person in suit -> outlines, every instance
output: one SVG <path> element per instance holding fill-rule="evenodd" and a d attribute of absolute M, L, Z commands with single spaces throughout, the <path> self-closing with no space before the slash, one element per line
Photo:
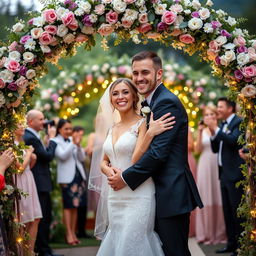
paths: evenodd
<path fill-rule="evenodd" d="M 148 105 L 153 113 L 156 120 L 166 113 L 171 113 L 175 118 L 176 122 L 173 128 L 155 137 L 154 138 L 149 148 L 139 160 L 132 166 L 123 172 L 115 168 L 115 175 L 108 178 L 109 183 L 114 190 L 119 190 L 123 188 L 127 185 L 133 190 L 137 188 L 151 176 L 154 181 L 156 189 L 156 212 L 155 229 L 159 235 L 163 245 L 164 254 L 170 256 L 187 256 L 191 255 L 188 247 L 189 223 L 190 212 L 196 207 L 203 207 L 197 188 L 188 164 L 188 118 L 185 110 L 180 100 L 163 85 L 162 80 L 163 75 L 162 62 L 156 53 L 145 51 L 135 55 L 132 60 L 132 78 L 137 88 L 139 93 L 145 97 L 144 105 Z M 149 114 L 147 118 L 149 122 Z"/>
<path fill-rule="evenodd" d="M 243 146 L 238 144 L 238 139 L 242 132 L 238 129 L 242 121 L 235 113 L 236 107 L 235 102 L 230 101 L 225 97 L 223 97 L 218 100 L 217 108 L 218 114 L 218 118 L 224 121 L 219 128 L 216 120 L 211 118 L 204 120 L 211 133 L 211 147 L 213 152 L 218 154 L 219 177 L 220 181 L 222 200 L 227 236 L 227 246 L 216 251 L 218 253 L 223 253 L 232 252 L 231 256 L 237 255 L 236 250 L 238 247 L 238 238 L 242 231 L 241 223 L 241 219 L 237 217 L 237 209 L 241 200 L 243 190 L 241 186 L 237 188 L 236 183 L 244 178 L 240 166 L 245 162 L 239 155 L 239 150 Z"/>
<path fill-rule="evenodd" d="M 63 203 L 63 209 L 64 222 L 66 229 L 66 242 L 71 245 L 75 245 L 81 242 L 76 237 L 77 211 L 78 207 L 84 207 L 86 204 L 86 179 L 85 172 L 83 167 L 83 163 L 85 159 L 85 153 L 83 149 L 80 144 L 82 139 L 81 134 L 76 132 L 72 134 L 72 126 L 70 120 L 60 119 L 57 126 L 57 135 L 54 139 L 57 145 L 55 153 L 55 157 L 57 158 L 57 181 L 61 187 Z"/>
<path fill-rule="evenodd" d="M 39 223 L 37 237 L 36 241 L 35 250 L 40 256 L 50 256 L 54 255 L 49 245 L 49 238 L 51 219 L 51 202 L 50 193 L 52 189 L 52 185 L 50 167 L 50 163 L 53 159 L 55 150 L 57 144 L 51 139 L 55 137 L 56 132 L 56 128 L 48 126 L 48 130 L 49 142 L 47 146 L 43 145 L 43 144 L 40 138 L 39 131 L 43 130 L 45 121 L 43 113 L 40 111 L 32 109 L 27 114 L 27 122 L 28 128 L 26 128 L 24 136 L 24 141 L 26 145 L 32 145 L 34 149 L 34 152 L 37 158 L 37 160 L 35 164 L 31 170 L 34 176 L 43 217 Z"/>

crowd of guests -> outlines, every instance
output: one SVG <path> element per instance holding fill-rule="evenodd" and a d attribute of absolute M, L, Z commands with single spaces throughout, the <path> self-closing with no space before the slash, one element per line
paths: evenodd
<path fill-rule="evenodd" d="M 86 148 L 82 148 L 81 143 L 84 133 L 84 129 L 78 126 L 74 128 L 69 120 L 60 119 L 55 127 L 48 124 L 46 139 L 42 141 L 39 133 L 45 129 L 45 119 L 43 113 L 37 110 L 30 110 L 27 114 L 27 129 L 21 123 L 15 131 L 15 143 L 18 144 L 24 141 L 28 146 L 23 152 L 23 163 L 16 166 L 23 172 L 15 175 L 17 187 L 28 193 L 28 197 L 22 197 L 19 201 L 19 212 L 18 221 L 24 225 L 24 229 L 30 236 L 27 248 L 30 256 L 36 252 L 40 256 L 51 256 L 55 255 L 49 245 L 50 229 L 52 211 L 51 202 L 52 181 L 51 177 L 50 162 L 55 158 L 57 162 L 57 180 L 62 194 L 63 208 L 63 221 L 66 232 L 65 239 L 70 246 L 80 243 L 78 237 L 88 237 L 85 231 L 87 208 L 87 196 L 86 174 L 84 166 L 85 156 L 91 157 L 95 134 L 91 134 L 88 139 L 88 144 Z M 243 191 L 241 187 L 236 187 L 236 183 L 244 178 L 240 168 L 246 155 L 237 141 L 241 133 L 239 126 L 242 120 L 235 114 L 236 110 L 236 104 L 223 97 L 218 100 L 217 106 L 206 106 L 203 112 L 203 118 L 198 125 L 195 135 L 188 131 L 188 156 L 190 167 L 197 184 L 204 205 L 204 209 L 197 209 L 191 214 L 190 223 L 190 236 L 195 236 L 199 243 L 214 244 L 227 242 L 227 246 L 217 251 L 217 253 L 231 252 L 236 255 L 235 251 L 238 247 L 238 237 L 242 231 L 241 224 L 241 219 L 237 217 L 237 209 L 241 199 Z M 9 149 L 0 154 L 0 191 L 5 187 L 4 172 L 14 160 L 13 152 Z M 0 255 L 5 255 L 6 242 L 3 228 L 1 226 L 0 243 Z M 194 157 L 195 154 L 200 155 L 197 162 Z M 92 200 L 91 204 L 96 203 Z"/>

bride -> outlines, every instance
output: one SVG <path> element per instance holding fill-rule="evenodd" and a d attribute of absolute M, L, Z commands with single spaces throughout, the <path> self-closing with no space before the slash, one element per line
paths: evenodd
<path fill-rule="evenodd" d="M 157 120 L 153 121 L 153 113 L 150 117 L 150 125 L 147 131 L 146 120 L 137 113 L 137 107 L 139 100 L 137 89 L 131 80 L 124 78 L 120 78 L 111 84 L 104 96 L 105 100 L 112 108 L 112 112 L 107 114 L 108 120 L 118 113 L 119 121 L 113 125 L 108 131 L 107 136 L 103 144 L 103 160 L 101 166 L 101 170 L 103 174 L 100 199 L 97 212 L 96 225 L 96 235 L 101 234 L 103 240 L 96 256 L 159 256 L 164 255 L 161 246 L 161 242 L 154 231 L 155 209 L 155 186 L 151 177 L 133 192 L 127 185 L 121 190 L 115 191 L 107 185 L 106 178 L 115 174 L 115 169 L 124 170 L 139 160 L 141 156 L 145 153 L 154 137 L 155 136 L 172 128 L 174 117 L 170 117 L 170 113 L 166 114 Z M 92 181 L 93 174 L 90 174 L 89 188 Z M 103 112 L 106 111 L 107 106 L 101 106 Z M 104 120 L 101 124 L 107 125 Z"/>

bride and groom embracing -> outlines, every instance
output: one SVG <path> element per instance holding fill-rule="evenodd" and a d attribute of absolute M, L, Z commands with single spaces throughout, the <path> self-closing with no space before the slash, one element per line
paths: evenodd
<path fill-rule="evenodd" d="M 190 213 L 196 206 L 203 207 L 202 203 L 195 183 L 188 164 L 187 151 L 188 117 L 180 100 L 163 85 L 162 80 L 163 72 L 161 59 L 153 52 L 144 51 L 137 54 L 132 58 L 132 81 L 121 77 L 111 84 L 105 96 L 112 108 L 106 120 L 118 113 L 119 119 L 108 131 L 102 148 L 103 158 L 101 169 L 103 175 L 100 201 L 97 212 L 96 227 L 101 227 L 105 224 L 106 229 L 97 256 L 186 256 L 191 255 L 188 246 L 189 220 Z M 152 111 L 144 119 L 137 113 L 138 93 L 146 98 L 143 105 L 147 104 Z M 104 112 L 107 107 L 101 106 Z"/>

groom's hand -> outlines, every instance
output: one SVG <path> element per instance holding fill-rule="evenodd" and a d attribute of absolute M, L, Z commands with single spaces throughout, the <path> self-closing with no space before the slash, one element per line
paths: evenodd
<path fill-rule="evenodd" d="M 126 186 L 126 185 L 121 176 L 122 171 L 118 169 L 114 168 L 113 169 L 115 173 L 116 174 L 110 177 L 108 177 L 108 184 L 116 191 L 120 190 L 121 189 Z"/>

